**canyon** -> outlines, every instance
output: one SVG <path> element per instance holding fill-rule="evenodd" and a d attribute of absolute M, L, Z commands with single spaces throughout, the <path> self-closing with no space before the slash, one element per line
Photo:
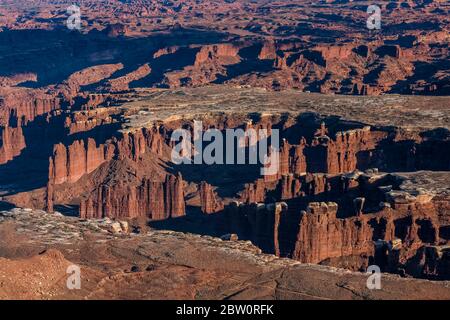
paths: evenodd
<path fill-rule="evenodd" d="M 80 4 L 81 29 L 69 30 L 66 26 L 68 1 L 0 0 L 0 265 L 0 274 L 30 268 L 46 268 L 51 278 L 61 274 L 64 267 L 75 261 L 91 273 L 89 280 L 97 284 L 76 295 L 61 288 L 61 283 L 47 283 L 39 289 L 39 278 L 29 280 L 34 290 L 26 295 L 27 279 L 14 272 L 19 287 L 8 281 L 0 298 L 139 299 L 265 298 L 278 299 L 342 298 L 348 299 L 437 298 L 448 299 L 450 275 L 450 194 L 449 4 L 445 1 L 392 1 L 381 4 L 382 29 L 366 29 L 368 1 L 117 1 L 84 1 Z M 242 147 L 245 163 L 175 163 L 173 133 L 180 129 L 190 133 L 192 158 L 201 151 L 195 147 L 194 121 L 201 121 L 203 131 L 213 130 L 224 140 L 228 131 L 266 131 L 268 135 L 234 141 Z M 380 267 L 389 289 L 367 293 L 364 273 L 373 265 Z M 249 161 L 252 148 L 279 155 L 270 161 L 278 170 L 263 176 L 265 164 Z M 191 280 L 174 280 L 181 290 L 162 285 L 158 279 L 172 279 L 176 274 Z M 260 294 L 233 281 L 232 272 L 260 289 Z M 271 291 L 258 281 L 266 277 L 281 286 Z M 232 151 L 224 147 L 213 152 L 227 156 Z M 306 279 L 306 288 L 287 279 Z M 212 147 L 216 141 L 203 139 L 203 148 Z M 127 272 L 131 259 L 141 262 Z M 23 230 L 30 232 L 31 241 L 25 241 Z M 279 135 L 279 149 L 270 149 Z M 318 283 L 332 278 L 331 287 Z M 150 285 L 153 291 L 142 293 Z"/>
<path fill-rule="evenodd" d="M 382 15 L 382 29 L 368 30 L 365 23 L 370 16 L 367 12 L 369 1 L 281 1 L 277 2 L 237 0 L 233 1 L 84 1 L 80 3 L 80 30 L 69 30 L 65 24 L 71 17 L 67 10 L 72 1 L 14 1 L 2 0 L 0 8 L 0 82 L 2 86 L 43 87 L 66 81 L 73 85 L 76 77 L 90 79 L 105 77 L 89 89 L 100 93 L 125 91 L 139 87 L 156 87 L 171 88 L 224 83 L 262 87 L 272 90 L 294 89 L 328 94 L 377 95 L 388 93 L 431 95 L 449 95 L 448 58 L 449 26 L 447 1 L 393 1 L 379 4 Z M 76 72 L 88 68 L 92 76 Z M 102 70 L 102 65 L 110 65 L 109 70 Z M 36 63 L 36 56 L 43 60 Z"/>
<path fill-rule="evenodd" d="M 422 121 L 422 117 L 411 118 L 408 112 L 415 112 L 416 107 L 406 103 L 402 112 L 390 120 L 391 126 L 346 119 L 344 114 L 324 116 L 319 113 L 320 105 L 313 94 L 291 92 L 294 98 L 312 99 L 311 105 L 293 109 L 286 93 L 273 93 L 259 89 L 226 89 L 220 86 L 179 91 L 151 91 L 132 98 L 120 106 L 58 113 L 45 119 L 49 132 L 66 132 L 57 136 L 43 149 L 41 139 L 29 139 L 25 149 L 28 159 L 39 159 L 43 166 L 24 166 L 20 159 L 4 163 L 4 174 L 12 167 L 36 177 L 41 174 L 39 185 L 29 187 L 23 180 L 3 191 L 3 202 L 21 207 L 59 211 L 85 219 L 125 219 L 133 225 L 148 221 L 149 227 L 204 234 L 217 237 L 227 234 L 236 234 L 237 238 L 250 241 L 266 253 L 299 261 L 362 271 L 372 264 L 380 266 L 383 271 L 408 276 L 439 280 L 448 280 L 449 197 L 447 184 L 450 164 L 449 146 L 449 129 L 435 126 L 443 117 L 428 118 L 429 123 Z M 176 164 L 172 162 L 171 152 L 176 142 L 171 140 L 172 133 L 179 128 L 194 132 L 194 120 L 201 121 L 204 130 L 214 128 L 223 134 L 230 129 L 254 130 L 265 129 L 269 133 L 279 129 L 280 141 L 277 174 L 261 176 L 262 164 L 193 164 Z M 199 100 L 214 99 L 218 109 L 202 113 L 197 106 Z M 354 97 L 346 110 L 352 113 L 367 106 Z M 236 99 L 254 100 L 245 102 L 259 106 L 241 113 Z M 169 114 L 149 112 L 160 103 L 159 98 L 174 107 L 159 106 Z M 409 128 L 401 127 L 403 117 L 409 118 Z M 283 110 L 283 105 L 273 103 L 281 98 L 289 109 Z M 248 139 L 244 144 L 246 157 L 251 146 Z M 373 110 L 360 114 L 370 120 Z M 436 97 L 433 106 L 438 108 L 440 99 Z M 269 110 L 266 105 L 276 105 L 276 110 Z"/>

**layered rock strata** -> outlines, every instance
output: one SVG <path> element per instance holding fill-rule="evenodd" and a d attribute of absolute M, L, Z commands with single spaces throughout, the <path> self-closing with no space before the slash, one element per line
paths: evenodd
<path fill-rule="evenodd" d="M 94 190 L 88 198 L 80 203 L 80 217 L 85 219 L 106 217 L 113 218 L 130 218 L 145 217 L 154 220 L 160 220 L 179 217 L 185 215 L 184 184 L 181 174 L 176 175 L 178 176 L 168 175 L 164 182 L 156 182 L 148 180 L 143 180 L 141 184 L 137 187 L 124 184 L 116 184 L 112 186 L 102 185 L 96 190 Z"/>

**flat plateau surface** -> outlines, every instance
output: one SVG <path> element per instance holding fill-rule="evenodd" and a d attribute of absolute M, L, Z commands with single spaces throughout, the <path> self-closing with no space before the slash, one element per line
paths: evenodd
<path fill-rule="evenodd" d="M 395 126 L 407 129 L 424 130 L 440 127 L 450 129 L 450 98 L 443 96 L 406 96 L 398 95 L 362 96 L 323 95 L 312 93 L 305 93 L 294 90 L 288 90 L 280 92 L 270 92 L 261 88 L 246 88 L 231 86 L 210 86 L 199 88 L 184 88 L 176 90 L 142 90 L 129 102 L 122 105 L 123 108 L 138 109 L 145 109 L 149 111 L 132 117 L 131 125 L 136 127 L 155 120 L 175 119 L 173 117 L 192 117 L 199 114 L 207 114 L 211 112 L 227 112 L 232 113 L 239 112 L 246 113 L 257 112 L 264 114 L 288 112 L 293 113 L 314 112 L 324 116 L 339 116 L 346 120 L 357 121 L 371 125 L 386 126 Z"/>

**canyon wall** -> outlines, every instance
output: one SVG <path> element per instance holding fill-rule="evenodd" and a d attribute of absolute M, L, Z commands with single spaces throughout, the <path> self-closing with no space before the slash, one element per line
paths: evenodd
<path fill-rule="evenodd" d="M 200 192 L 201 210 L 202 212 L 208 214 L 215 213 L 220 211 L 223 210 L 224 206 L 220 199 L 217 196 L 217 195 L 210 184 L 209 184 L 204 181 L 200 182 L 200 187 L 199 194 Z"/>
<path fill-rule="evenodd" d="M 399 134 L 368 127 L 334 132 L 334 139 L 323 122 L 318 129 L 311 129 L 311 133 L 304 132 L 308 139 L 298 133 L 293 137 L 288 135 L 292 131 L 289 126 L 281 131 L 282 136 L 287 133 L 290 140 L 297 140 L 300 144 L 290 144 L 287 139 L 283 138 L 280 149 L 279 160 L 279 170 L 275 175 L 263 177 L 245 185 L 239 196 L 239 200 L 245 203 L 268 202 L 271 198 L 281 200 L 319 196 L 318 201 L 329 197 L 336 198 L 338 194 L 353 188 L 357 185 L 356 180 L 346 176 L 335 176 L 341 173 L 351 172 L 357 169 L 363 170 L 378 165 L 385 168 L 416 169 L 424 168 L 445 169 L 450 166 L 450 158 L 445 154 L 439 153 L 439 149 L 448 145 L 449 141 L 441 137 L 431 139 L 413 138 Z M 146 154 L 153 155 L 154 159 L 168 161 L 173 144 L 170 140 L 172 130 L 182 123 L 159 125 L 121 133 L 101 143 L 97 143 L 93 137 L 74 141 L 68 145 L 60 143 L 55 146 L 50 160 L 54 168 L 48 178 L 56 185 L 64 183 L 75 183 L 83 176 L 91 173 L 104 163 L 112 160 L 129 159 L 136 162 Z M 223 210 L 223 205 L 211 185 L 206 182 L 198 184 L 202 212 L 213 213 Z M 269 131 L 281 124 L 273 126 L 266 119 L 254 124 L 246 123 L 244 130 L 265 128 Z M 85 117 L 78 121 L 66 118 L 65 126 L 76 132 L 75 122 L 81 126 L 89 124 Z M 214 126 L 222 130 L 234 124 L 226 119 L 220 119 L 226 123 L 205 123 L 206 126 Z M 243 145 L 249 147 L 250 140 L 245 140 Z M 103 121 L 109 122 L 110 118 L 106 115 Z M 398 152 L 391 152 L 395 147 Z M 148 169 L 139 169 L 143 172 Z M 323 174 L 310 174 L 315 172 Z"/>
<path fill-rule="evenodd" d="M 0 125 L 5 126 L 21 126 L 33 120 L 38 116 L 60 108 L 61 103 L 61 99 L 53 94 L 46 93 L 45 90 L 10 87 L 0 87 Z"/>
<path fill-rule="evenodd" d="M 54 168 L 53 176 L 49 176 L 49 180 L 53 180 L 55 184 L 67 183 L 73 183 L 79 180 L 83 176 L 90 173 L 100 166 L 101 164 L 114 158 L 127 158 L 136 160 L 147 151 L 155 153 L 157 155 L 162 155 L 163 151 L 163 137 L 159 132 L 157 126 L 150 129 L 145 128 L 134 132 L 126 132 L 122 133 L 117 137 L 107 140 L 105 143 L 97 144 L 94 138 L 89 138 L 86 140 L 76 140 L 68 146 L 61 143 L 54 146 L 53 154 L 50 160 L 53 164 Z"/>
<path fill-rule="evenodd" d="M 384 271 L 397 273 L 401 272 L 418 277 L 449 279 L 449 273 L 445 268 L 449 263 L 449 256 L 445 244 L 449 237 L 444 229 L 448 222 L 441 220 L 439 214 L 440 200 L 434 200 L 432 196 L 424 194 L 416 196 L 400 191 L 389 191 L 393 186 L 382 186 L 393 181 L 388 179 L 381 183 L 372 181 L 375 178 L 363 175 L 352 188 L 334 192 L 339 202 L 313 202 L 317 197 L 305 195 L 276 204 L 250 203 L 233 203 L 226 206 L 217 223 L 219 232 L 229 232 L 238 234 L 239 238 L 250 240 L 265 251 L 282 256 L 287 256 L 305 263 L 320 263 L 344 267 L 356 270 L 365 270 L 370 264 L 378 264 Z M 332 198 L 333 192 L 329 192 L 327 198 Z M 371 181 L 370 185 L 366 185 L 367 181 Z"/>
<path fill-rule="evenodd" d="M 3 164 L 7 162 L 20 154 L 22 150 L 26 147 L 25 139 L 23 135 L 22 128 L 21 126 L 15 127 L 10 127 L 6 126 L 4 127 L 0 127 L 0 164 Z"/>
<path fill-rule="evenodd" d="M 92 191 L 90 195 L 80 203 L 80 217 L 85 219 L 106 217 L 113 218 L 130 218 L 145 217 L 154 220 L 163 220 L 169 218 L 175 218 L 185 215 L 184 184 L 181 174 L 175 176 L 167 175 L 165 182 L 157 182 L 146 179 L 142 181 L 139 186 L 131 186 L 125 183 L 118 183 L 111 186 L 106 185 L 102 185 L 97 189 Z"/>
<path fill-rule="evenodd" d="M 307 263 L 318 263 L 329 258 L 365 255 L 373 255 L 374 246 L 372 240 L 372 230 L 366 220 L 368 218 L 363 216 L 344 219 L 337 219 L 336 215 L 338 206 L 335 202 L 321 203 L 313 202 L 308 205 L 307 211 L 302 213 L 300 221 L 300 228 L 295 248 L 292 257 L 297 260 Z"/>

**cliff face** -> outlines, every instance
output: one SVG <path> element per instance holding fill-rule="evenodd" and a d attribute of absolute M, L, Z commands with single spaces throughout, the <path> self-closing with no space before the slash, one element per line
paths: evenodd
<path fill-rule="evenodd" d="M 277 54 L 276 52 L 277 48 L 275 42 L 271 41 L 268 41 L 263 44 L 260 52 L 258 56 L 259 59 L 263 60 L 267 59 L 268 60 L 273 60 L 277 58 Z"/>
<path fill-rule="evenodd" d="M 38 117 L 54 110 L 59 109 L 60 105 L 60 99 L 50 94 L 45 93 L 44 90 L 35 90 L 20 88 L 0 87 L 0 165 L 5 163 L 16 157 L 26 148 L 26 144 L 23 127 L 33 122 Z"/>
<path fill-rule="evenodd" d="M 241 191 L 240 197 L 245 203 L 249 203 L 264 202 L 265 200 L 266 188 L 266 184 L 264 180 L 265 179 L 258 179 L 255 183 L 251 183 L 246 185 L 242 193 Z"/>
<path fill-rule="evenodd" d="M 26 147 L 26 145 L 22 130 L 22 127 L 11 127 L 5 126 L 7 127 L 0 127 L 0 164 L 3 164 L 7 162 L 20 154 L 22 150 Z"/>
<path fill-rule="evenodd" d="M 418 202 L 411 201 L 407 204 L 397 205 L 393 202 L 391 207 L 386 207 L 375 214 L 360 214 L 344 219 L 335 217 L 338 207 L 337 203 L 309 203 L 306 212 L 302 212 L 299 231 L 293 257 L 303 262 L 317 263 L 336 258 L 355 256 L 367 261 L 367 257 L 372 257 L 373 261 L 386 270 L 398 268 L 402 264 L 408 264 L 412 256 L 416 255 L 417 249 L 425 245 L 432 246 L 439 244 L 439 223 L 436 218 L 435 208 L 433 203 L 422 204 Z M 427 275 L 428 271 L 424 269 L 420 271 Z"/>
<path fill-rule="evenodd" d="M 61 128 L 54 118 L 60 118 L 70 110 L 92 109 L 104 103 L 109 104 L 113 99 L 111 94 L 91 94 L 79 91 L 81 87 L 90 85 L 110 76 L 116 71 L 123 67 L 120 63 L 115 65 L 102 65 L 86 68 L 74 73 L 57 85 L 35 89 L 19 87 L 0 86 L 0 165 L 20 155 L 24 149 L 33 148 L 38 144 L 47 144 L 51 141 L 66 140 L 64 135 L 89 131 L 98 126 L 111 123 L 111 119 L 107 116 L 102 119 L 101 112 L 97 113 L 88 121 L 80 114 L 71 113 L 67 115 L 65 126 Z M 71 148 L 81 148 L 75 145 Z M 37 141 L 42 138 L 45 141 Z"/>
<path fill-rule="evenodd" d="M 61 101 L 62 100 L 55 95 L 46 93 L 45 90 L 20 88 L 16 87 L 0 87 L 0 126 L 22 126 L 33 120 L 38 116 L 60 108 Z"/>
<path fill-rule="evenodd" d="M 76 72 L 70 75 L 68 79 L 63 82 L 58 89 L 65 93 L 67 97 L 75 96 L 78 92 L 82 86 L 85 86 L 99 82 L 103 79 L 108 78 L 117 71 L 123 69 L 123 64 L 120 63 L 116 64 L 106 64 L 89 67 Z"/>
<path fill-rule="evenodd" d="M 165 134 L 159 131 L 158 127 L 148 128 L 144 128 L 134 132 L 124 133 L 122 137 L 115 139 L 112 143 L 117 146 L 117 155 L 120 157 L 126 157 L 135 160 L 142 154 L 147 152 L 151 152 L 159 156 L 163 156 L 163 146 Z"/>
<path fill-rule="evenodd" d="M 152 220 L 160 220 L 179 217 L 185 215 L 184 184 L 181 174 L 176 175 L 178 176 L 168 175 L 164 182 L 156 182 L 146 179 L 142 181 L 140 185 L 136 187 L 125 184 L 118 183 L 111 186 L 103 185 L 96 189 L 91 194 L 86 200 L 82 200 L 80 206 L 80 217 L 85 218 L 101 218 L 105 217 L 116 218 L 127 218 L 146 217 Z"/>
<path fill-rule="evenodd" d="M 105 161 L 111 159 L 113 154 L 111 148 L 107 148 L 103 145 L 98 146 L 93 138 L 88 138 L 86 145 L 83 140 L 79 141 L 76 141 L 68 147 L 66 147 L 61 143 L 55 146 L 53 156 L 50 160 L 53 164 L 54 171 L 52 176 L 48 178 L 54 181 L 55 184 L 60 184 L 65 182 L 72 183 L 77 181 L 80 177 L 93 171 L 94 170 Z"/>
<path fill-rule="evenodd" d="M 366 255 L 373 255 L 374 246 L 372 240 L 372 230 L 368 224 L 365 217 L 355 217 L 344 219 L 337 219 L 336 215 L 338 207 L 336 203 L 331 202 L 327 203 L 313 203 L 309 204 L 306 212 L 303 212 L 300 221 L 300 228 L 294 252 L 293 253 L 293 258 L 306 263 L 318 263 L 329 258 L 340 257 Z"/>
<path fill-rule="evenodd" d="M 240 57 L 238 55 L 239 47 L 232 44 L 218 44 L 216 45 L 202 46 L 200 50 L 197 54 L 194 64 L 195 67 L 205 67 L 209 64 L 225 65 L 238 63 L 240 61 Z"/>
<path fill-rule="evenodd" d="M 138 80 L 145 77 L 151 73 L 151 68 L 148 64 L 144 64 L 133 71 L 121 77 L 115 78 L 108 80 L 103 90 L 110 92 L 117 92 L 126 91 L 130 90 L 129 85 L 132 81 Z"/>
<path fill-rule="evenodd" d="M 445 154 L 432 161 L 428 161 L 429 154 L 438 154 L 439 146 L 446 146 L 447 140 L 436 137 L 429 139 L 413 137 L 398 133 L 392 133 L 367 127 L 342 131 L 330 128 L 323 123 L 318 126 L 305 123 L 303 131 L 291 130 L 291 125 L 284 124 L 280 136 L 287 135 L 281 142 L 278 172 L 274 175 L 261 178 L 252 183 L 247 183 L 239 195 L 239 200 L 247 204 L 263 202 L 295 200 L 299 203 L 289 210 L 306 210 L 306 203 L 313 201 L 335 201 L 344 194 L 356 188 L 360 194 L 352 194 L 352 197 L 364 196 L 364 183 L 358 180 L 358 175 L 352 177 L 338 174 L 371 167 L 376 163 L 382 166 L 408 169 L 424 166 L 444 167 L 450 165 L 450 161 Z M 93 172 L 103 164 L 114 160 L 129 159 L 143 167 L 136 168 L 137 178 L 151 177 L 154 159 L 144 164 L 143 157 L 150 155 L 159 161 L 167 161 L 170 149 L 171 123 L 122 133 L 98 144 L 93 137 L 74 141 L 68 145 L 61 143 L 55 145 L 50 161 L 52 165 L 48 181 L 57 186 L 64 183 L 76 183 L 80 178 Z M 207 182 L 201 182 L 198 189 L 201 211 L 208 214 L 222 211 L 224 207 L 223 202 L 214 191 L 214 187 Z M 89 120 L 89 116 L 80 115 L 75 118 L 66 118 L 65 126 L 77 133 L 75 123 L 80 126 L 93 126 L 97 122 Z M 229 119 L 218 119 L 204 124 L 223 129 L 240 125 Z M 256 123 L 246 123 L 244 130 L 265 128 L 270 132 L 273 126 L 268 119 L 262 119 Z M 338 201 L 341 211 L 347 211 L 346 216 L 357 213 L 351 202 L 350 195 Z M 124 187 L 107 191 L 113 194 L 128 194 Z M 102 114 L 101 121 L 111 122 L 109 114 Z M 391 152 L 397 145 L 401 146 L 396 153 Z M 93 183 L 99 189 L 102 182 Z M 297 145 L 287 141 L 300 141 Z M 246 141 L 244 145 L 249 146 L 250 141 Z M 165 203 L 169 204 L 170 200 L 166 198 Z M 184 210 L 174 209 L 176 213 Z M 314 172 L 323 172 L 320 174 L 311 174 Z M 382 201 L 377 198 L 370 201 Z M 172 124 L 176 127 L 183 124 Z M 280 123 L 274 123 L 278 128 Z"/>
<path fill-rule="evenodd" d="M 187 65 L 180 71 L 169 71 L 165 73 L 163 83 L 171 87 L 192 86 L 202 85 L 206 83 L 212 83 L 223 77 L 227 77 L 227 66 L 238 64 L 241 60 L 239 54 L 240 46 L 232 44 L 222 44 L 203 45 L 199 48 L 193 59 L 193 65 Z"/>
<path fill-rule="evenodd" d="M 162 155 L 163 151 L 163 138 L 156 127 L 149 129 L 142 129 L 134 132 L 124 133 L 117 137 L 112 138 L 101 144 L 97 144 L 94 138 L 89 138 L 86 140 L 77 140 L 67 147 L 62 142 L 54 146 L 53 154 L 50 161 L 53 162 L 54 170 L 53 176 L 49 176 L 49 180 L 53 180 L 55 184 L 60 184 L 66 182 L 73 183 L 79 180 L 83 175 L 91 173 L 103 163 L 114 158 L 125 158 L 136 160 L 143 154 L 147 152 L 152 152 L 157 155 Z"/>
<path fill-rule="evenodd" d="M 301 175 L 307 173 L 320 173 L 335 174 L 351 172 L 357 169 L 362 170 L 373 167 L 389 170 L 418 170 L 422 169 L 435 170 L 447 170 L 450 166 L 450 156 L 446 154 L 440 154 L 439 149 L 448 147 L 450 142 L 448 136 L 436 137 L 411 137 L 405 132 L 391 132 L 368 127 L 339 131 L 330 134 L 323 122 L 309 142 L 304 136 L 298 137 L 299 144 L 291 144 L 284 138 L 281 143 L 277 165 L 279 169 L 275 175 L 266 175 L 263 180 L 269 184 L 278 181 L 288 174 Z"/>
<path fill-rule="evenodd" d="M 97 127 L 108 126 L 115 122 L 107 110 L 97 109 L 93 111 L 88 111 L 71 114 L 65 118 L 64 127 L 68 130 L 68 134 L 71 135 L 78 133 L 86 132 L 92 130 Z"/>
<path fill-rule="evenodd" d="M 319 263 L 340 266 L 357 270 L 366 268 L 371 264 L 377 264 L 382 270 L 390 272 L 405 272 L 416 277 L 448 279 L 448 272 L 444 269 L 449 263 L 446 246 L 441 246 L 449 239 L 444 227 L 448 222 L 440 217 L 442 200 L 426 194 L 414 196 L 403 191 L 391 191 L 393 180 L 372 176 L 362 175 L 350 185 L 341 178 L 337 179 L 346 189 L 333 190 L 338 184 L 332 183 L 331 189 L 314 193 L 324 188 L 292 198 L 284 202 L 272 204 L 254 203 L 233 203 L 225 207 L 223 215 L 217 224 L 221 232 L 230 232 L 237 233 L 239 238 L 248 239 L 266 251 L 282 256 L 287 256 L 305 263 Z M 338 199 L 338 202 L 313 202 L 321 198 Z M 324 176 L 319 176 L 311 181 L 324 181 Z"/>
<path fill-rule="evenodd" d="M 224 206 L 220 199 L 218 199 L 217 195 L 214 191 L 211 185 L 207 183 L 203 180 L 200 184 L 200 189 L 201 209 L 203 213 L 209 214 L 218 212 L 222 210 L 223 210 Z"/>
<path fill-rule="evenodd" d="M 387 133 L 381 131 L 371 130 L 369 126 L 364 128 L 345 131 L 336 133 L 333 139 L 324 132 L 319 130 L 309 145 L 304 151 L 306 164 L 306 172 L 321 172 L 333 174 L 346 172 L 350 172 L 358 168 L 363 168 L 367 167 L 374 162 L 373 153 L 379 143 L 387 137 Z M 292 172 L 298 174 L 303 171 L 298 172 Z M 298 160 L 301 164 L 301 159 Z"/>
<path fill-rule="evenodd" d="M 115 217 L 129 218 L 146 217 L 152 220 L 161 220 L 185 215 L 184 183 L 180 175 L 167 174 L 165 182 L 159 181 L 155 171 L 160 165 L 157 160 L 164 155 L 164 149 L 163 142 L 165 137 L 156 126 L 129 132 L 123 132 L 101 143 L 97 143 L 94 138 L 76 140 L 67 146 L 62 143 L 55 145 L 53 153 L 49 160 L 50 164 L 47 192 L 46 207 L 52 209 L 55 198 L 60 201 L 63 193 L 69 193 L 72 197 L 78 192 L 81 199 L 79 207 L 80 216 L 86 218 Z M 95 173 L 97 177 L 78 183 L 81 178 Z M 82 117 L 75 122 L 80 125 L 86 123 L 86 119 Z M 72 129 L 73 120 L 66 120 L 65 125 Z M 89 189 L 90 197 L 81 191 Z M 126 163 L 131 163 L 132 167 L 127 167 Z M 99 169 L 105 163 L 103 171 Z"/>
<path fill-rule="evenodd" d="M 286 256 L 291 249 L 290 246 L 295 239 L 293 237 L 292 226 L 293 218 L 288 216 L 286 203 L 265 204 L 261 203 L 246 205 L 238 202 L 234 202 L 225 207 L 223 215 L 219 221 L 219 229 L 228 232 L 237 233 L 241 238 L 250 240 L 264 251 L 273 253 L 279 256 L 281 255 Z"/>

